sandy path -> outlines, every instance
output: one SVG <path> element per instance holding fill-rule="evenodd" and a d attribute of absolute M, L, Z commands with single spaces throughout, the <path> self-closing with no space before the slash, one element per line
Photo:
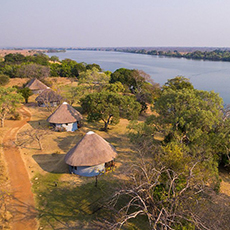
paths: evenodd
<path fill-rule="evenodd" d="M 23 117 L 20 121 L 16 121 L 8 122 L 10 126 L 9 130 L 8 130 L 3 139 L 3 147 L 4 157 L 7 165 L 9 180 L 10 180 L 11 190 L 13 197 L 12 201 L 10 205 L 10 209 L 12 212 L 13 218 L 13 222 L 12 226 L 13 230 L 33 230 L 37 227 L 35 206 L 34 201 L 33 194 L 31 191 L 31 185 L 28 174 L 23 161 L 21 157 L 19 149 L 14 144 L 15 139 L 18 131 L 30 120 L 31 114 L 25 108 L 21 108 L 20 112 Z"/>

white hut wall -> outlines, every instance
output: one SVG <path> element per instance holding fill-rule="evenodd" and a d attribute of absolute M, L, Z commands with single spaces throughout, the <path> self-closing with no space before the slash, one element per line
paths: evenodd
<path fill-rule="evenodd" d="M 105 165 L 103 162 L 103 164 L 92 166 L 69 166 L 69 172 L 73 174 L 76 174 L 82 176 L 90 177 L 97 176 L 104 173 L 105 171 Z"/>
<path fill-rule="evenodd" d="M 61 124 L 56 124 L 56 127 L 55 127 L 57 130 L 63 128 L 67 131 L 73 132 L 74 131 L 78 129 L 77 122 L 73 123 L 69 123 Z"/>
<path fill-rule="evenodd" d="M 58 102 L 50 102 L 46 103 L 41 101 L 38 101 L 38 106 L 41 107 L 57 107 L 58 106 Z"/>

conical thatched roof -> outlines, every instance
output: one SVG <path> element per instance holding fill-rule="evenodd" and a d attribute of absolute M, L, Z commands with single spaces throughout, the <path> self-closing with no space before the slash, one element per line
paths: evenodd
<path fill-rule="evenodd" d="M 36 78 L 32 79 L 25 87 L 27 87 L 31 89 L 32 90 L 43 90 L 48 88 L 48 86 L 47 86 Z"/>
<path fill-rule="evenodd" d="M 52 90 L 51 89 L 47 89 L 45 90 L 35 99 L 36 101 L 45 103 L 46 102 L 60 102 L 62 99 L 62 97 L 58 94 Z"/>
<path fill-rule="evenodd" d="M 111 145 L 100 136 L 94 132 L 90 131 L 79 141 L 79 143 L 68 152 L 65 157 L 65 161 L 68 165 L 75 166 L 92 166 L 97 165 L 114 160 L 117 154 L 114 147 Z"/>
<path fill-rule="evenodd" d="M 82 115 L 76 110 L 66 102 L 63 103 L 63 104 L 58 107 L 56 111 L 48 117 L 47 121 L 51 123 L 60 124 L 69 123 L 73 123 L 82 119 Z"/>

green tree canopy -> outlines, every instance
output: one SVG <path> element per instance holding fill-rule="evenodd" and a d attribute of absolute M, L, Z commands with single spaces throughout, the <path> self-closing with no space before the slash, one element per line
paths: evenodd
<path fill-rule="evenodd" d="M 0 113 L 1 127 L 4 127 L 4 122 L 6 118 L 6 116 L 10 113 L 15 111 L 15 110 L 20 104 L 23 98 L 22 98 L 21 94 L 19 94 L 17 93 L 15 88 L 11 88 L 11 87 L 6 88 L 0 87 Z"/>
<path fill-rule="evenodd" d="M 190 83 L 189 79 L 186 78 L 182 76 L 177 76 L 177 77 L 170 79 L 164 84 L 163 89 L 164 90 L 165 90 L 169 88 L 173 90 L 178 90 L 186 88 L 189 89 L 194 89 L 193 85 Z"/>
<path fill-rule="evenodd" d="M 109 83 L 110 78 L 111 77 L 102 72 L 98 72 L 98 70 L 97 68 L 93 68 L 91 69 L 93 70 L 89 69 L 84 72 L 81 72 L 79 76 L 79 84 L 87 84 L 91 89 L 96 87 L 97 86 L 98 86 L 98 90 L 101 90 L 101 87 Z"/>
<path fill-rule="evenodd" d="M 37 64 L 33 64 L 33 63 L 31 64 L 25 64 L 21 66 L 21 67 L 16 70 L 15 77 L 24 78 L 35 78 L 42 79 L 48 77 L 49 77 L 50 73 L 50 68 L 48 66 L 44 66 Z"/>
<path fill-rule="evenodd" d="M 100 72 L 102 72 L 102 70 L 100 66 L 100 65 L 94 63 L 92 64 L 87 64 L 86 67 L 87 70 L 93 70 L 95 68 Z"/>
<path fill-rule="evenodd" d="M 28 63 L 32 63 L 31 62 L 39 65 L 48 66 L 49 64 L 49 56 L 46 55 L 42 53 L 36 53 L 38 54 L 34 54 L 33 56 L 28 55 L 30 56 L 26 56 L 26 60 Z"/>
<path fill-rule="evenodd" d="M 78 77 L 81 72 L 86 70 L 86 68 L 84 64 L 85 63 L 77 63 L 76 61 L 69 59 L 64 59 L 62 62 L 61 67 L 60 65 L 60 70 L 59 75 L 62 77 Z"/>
<path fill-rule="evenodd" d="M 140 112 L 140 104 L 136 101 L 134 97 L 126 96 L 119 95 L 119 94 L 106 91 L 101 91 L 103 92 L 90 94 L 81 100 L 81 105 L 83 109 L 83 111 L 87 113 L 88 115 L 88 120 L 91 121 L 98 121 L 102 120 L 104 123 L 104 130 L 107 130 L 109 124 L 115 124 L 119 123 L 120 117 L 123 117 L 129 119 L 137 119 L 138 116 Z"/>
<path fill-rule="evenodd" d="M 19 53 L 15 53 L 15 54 L 10 53 L 10 54 L 5 55 L 4 59 L 6 63 L 18 64 L 26 61 L 26 57 L 23 55 Z"/>
<path fill-rule="evenodd" d="M 0 86 L 2 86 L 6 85 L 9 81 L 9 77 L 7 75 L 1 74 L 0 75 Z"/>
<path fill-rule="evenodd" d="M 136 133 L 134 136 L 135 141 L 141 145 L 148 139 L 150 144 L 154 142 L 157 135 L 163 136 L 163 141 L 158 142 L 155 144 L 167 147 L 173 144 L 183 149 L 183 153 L 187 161 L 184 165 L 197 161 L 199 162 L 199 168 L 203 167 L 203 171 L 207 171 L 209 173 L 204 173 L 203 179 L 207 182 L 207 178 L 213 181 L 213 185 L 218 185 L 218 169 L 217 171 L 219 157 L 227 153 L 226 148 L 230 147 L 226 131 L 228 126 L 230 128 L 227 123 L 223 123 L 223 102 L 219 95 L 211 91 L 211 92 L 194 89 L 190 82 L 186 79 L 179 79 L 179 85 L 178 82 L 178 77 L 167 82 L 160 96 L 155 102 L 154 107 L 156 114 L 149 117 L 143 125 L 135 127 Z M 171 151 L 172 157 L 175 152 L 175 148 Z M 224 127 L 225 132 L 221 131 Z M 222 144 L 224 140 L 225 145 Z"/>
<path fill-rule="evenodd" d="M 32 94 L 33 96 L 33 92 L 27 87 L 20 89 L 17 90 L 17 92 L 21 94 L 25 100 L 25 103 L 28 103 L 28 99 Z"/>

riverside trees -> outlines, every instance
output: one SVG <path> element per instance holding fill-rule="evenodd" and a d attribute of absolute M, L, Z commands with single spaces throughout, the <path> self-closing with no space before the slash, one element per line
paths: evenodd
<path fill-rule="evenodd" d="M 218 164 L 225 155 L 225 161 L 229 161 L 229 138 L 230 120 L 227 115 L 224 117 L 223 109 L 222 100 L 216 93 L 203 91 L 194 89 L 190 82 L 181 76 L 168 81 L 163 87 L 161 95 L 155 103 L 154 109 L 156 114 L 149 117 L 144 124 L 130 125 L 130 136 L 138 151 L 138 161 L 132 164 L 128 174 L 130 180 L 121 187 L 117 189 L 109 204 L 109 209 L 113 211 L 115 216 L 112 221 L 104 222 L 112 229 L 116 229 L 121 227 L 131 219 L 137 218 L 148 223 L 150 229 L 208 229 L 208 227 L 203 225 L 202 221 L 197 213 L 198 208 L 197 205 L 198 201 L 202 206 L 202 202 L 208 199 L 206 195 L 207 190 L 214 189 L 218 191 L 220 183 L 218 175 Z M 157 134 L 163 134 L 163 140 L 157 138 Z M 141 216 L 145 216 L 144 220 Z"/>

